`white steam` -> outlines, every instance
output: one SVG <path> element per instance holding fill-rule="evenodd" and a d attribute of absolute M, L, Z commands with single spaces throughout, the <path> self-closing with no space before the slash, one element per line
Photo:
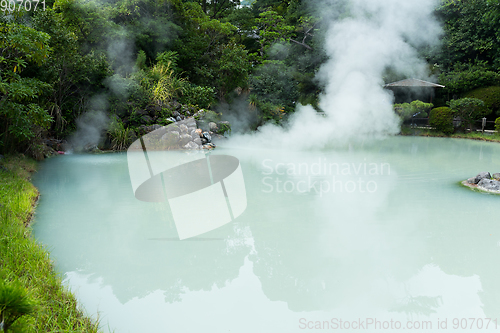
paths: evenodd
<path fill-rule="evenodd" d="M 77 129 L 70 137 L 68 141 L 74 151 L 79 151 L 86 150 L 100 144 L 103 138 L 105 131 L 108 127 L 109 119 L 105 111 L 108 107 L 106 95 L 99 95 L 93 97 L 90 102 L 89 111 L 81 115 L 76 121 Z"/>
<path fill-rule="evenodd" d="M 327 117 L 319 117 L 311 106 L 299 106 L 287 129 L 268 125 L 261 128 L 260 134 L 241 136 L 234 139 L 235 144 L 253 144 L 257 146 L 270 146 L 301 149 L 318 148 L 333 144 L 343 145 L 347 143 L 382 138 L 399 132 L 399 121 L 392 108 L 393 99 L 391 93 L 383 89 L 383 74 L 388 69 L 408 77 L 427 78 L 427 67 L 425 61 L 418 58 L 416 47 L 436 44 L 442 29 L 433 14 L 439 0 L 350 0 L 344 14 L 339 13 L 340 6 L 337 0 L 327 0 L 321 4 L 321 12 L 327 20 L 331 21 L 325 40 L 325 49 L 330 59 L 321 67 L 317 77 L 324 85 L 325 89 L 320 98 L 320 107 L 325 113 Z"/>

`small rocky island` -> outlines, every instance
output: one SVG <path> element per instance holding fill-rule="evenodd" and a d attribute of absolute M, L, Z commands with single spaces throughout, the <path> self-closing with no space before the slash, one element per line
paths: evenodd
<path fill-rule="evenodd" d="M 475 177 L 470 178 L 467 180 L 461 183 L 466 186 L 484 191 L 489 192 L 500 194 L 500 173 L 495 173 L 492 175 L 488 172 L 481 172 Z"/>

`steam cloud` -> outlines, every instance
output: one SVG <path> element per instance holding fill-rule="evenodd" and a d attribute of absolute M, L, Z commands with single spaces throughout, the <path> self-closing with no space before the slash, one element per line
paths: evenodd
<path fill-rule="evenodd" d="M 317 79 L 324 84 L 325 89 L 320 98 L 319 106 L 326 114 L 325 118 L 319 116 L 311 106 L 299 106 L 286 129 L 266 124 L 256 135 L 244 135 L 234 138 L 233 144 L 254 145 L 258 147 L 273 145 L 277 147 L 301 149 L 320 148 L 329 145 L 343 145 L 350 143 L 382 138 L 399 132 L 399 120 L 392 110 L 393 97 L 390 92 L 383 89 L 383 74 L 388 69 L 408 77 L 427 78 L 426 62 L 419 59 L 416 48 L 427 45 L 432 45 L 438 42 L 441 28 L 433 13 L 438 3 L 438 0 L 351 0 L 346 2 L 327 0 L 321 3 L 321 13 L 325 20 L 330 21 L 324 46 L 329 58 L 317 74 Z"/>
<path fill-rule="evenodd" d="M 104 132 L 107 128 L 109 121 L 108 117 L 105 112 L 108 106 L 106 95 L 99 95 L 92 98 L 90 102 L 90 111 L 83 114 L 76 120 L 77 129 L 75 133 L 72 134 L 68 141 L 72 148 L 76 151 L 82 151 L 83 149 L 98 145 L 102 139 Z"/>

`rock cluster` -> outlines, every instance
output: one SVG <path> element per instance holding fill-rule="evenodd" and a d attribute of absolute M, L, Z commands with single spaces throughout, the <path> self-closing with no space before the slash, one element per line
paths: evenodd
<path fill-rule="evenodd" d="M 480 172 L 476 177 L 470 178 L 466 181 L 468 185 L 470 185 L 486 191 L 495 192 L 500 192 L 500 173 L 495 173 L 492 175 L 488 172 Z"/>
<path fill-rule="evenodd" d="M 150 147 L 155 147 L 155 149 L 164 149 L 169 150 L 186 149 L 190 150 L 197 149 L 212 149 L 216 147 L 212 141 L 214 136 L 219 137 L 212 132 L 204 131 L 197 127 L 196 121 L 192 118 L 188 118 L 163 127 L 157 128 L 144 138 L 148 141 Z"/>

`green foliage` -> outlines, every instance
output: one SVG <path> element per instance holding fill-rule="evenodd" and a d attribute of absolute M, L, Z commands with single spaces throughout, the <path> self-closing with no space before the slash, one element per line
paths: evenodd
<path fill-rule="evenodd" d="M 146 67 L 146 62 L 147 58 L 146 53 L 142 50 L 141 49 L 138 53 L 136 61 L 136 67 L 140 70 L 144 70 Z"/>
<path fill-rule="evenodd" d="M 183 93 L 179 100 L 182 104 L 195 105 L 201 108 L 208 108 L 215 103 L 215 92 L 214 88 L 210 87 L 199 86 L 192 84 L 186 84 L 184 87 Z"/>
<path fill-rule="evenodd" d="M 427 117 L 428 112 L 432 109 L 433 105 L 432 103 L 427 103 L 417 100 L 410 103 L 394 104 L 394 108 L 396 112 L 401 118 L 403 120 L 407 120 L 418 115 L 420 117 Z"/>
<path fill-rule="evenodd" d="M 476 60 L 488 62 L 496 70 L 500 69 L 500 7 L 497 0 L 476 0 L 472 1 L 443 1 L 437 12 L 444 23 L 444 35 L 442 39 L 442 45 L 436 58 L 436 61 L 444 65 L 444 69 L 450 69 L 455 63 L 468 63 Z"/>
<path fill-rule="evenodd" d="M 230 134 L 231 132 L 231 127 L 229 123 L 219 123 L 218 125 L 218 129 L 217 134 L 223 135 Z"/>
<path fill-rule="evenodd" d="M 35 303 L 28 295 L 26 290 L 18 281 L 12 282 L 7 282 L 0 278 L 0 321 L 3 325 L 3 331 L 7 332 L 13 323 L 24 315 L 29 315 L 35 311 Z"/>
<path fill-rule="evenodd" d="M 134 131 L 130 128 L 125 128 L 123 123 L 119 118 L 115 116 L 111 121 L 109 125 L 107 133 L 111 140 L 113 150 L 126 150 L 134 140 L 136 138 Z"/>
<path fill-rule="evenodd" d="M 454 113 L 452 109 L 448 107 L 438 107 L 440 108 L 435 108 L 430 111 L 429 118 L 429 125 L 433 127 L 438 131 L 448 135 L 452 134 L 454 132 L 453 119 L 453 113 Z"/>
<path fill-rule="evenodd" d="M 261 47 L 260 52 L 261 56 L 263 57 L 265 53 L 272 45 L 276 43 L 288 41 L 291 36 L 294 27 L 286 24 L 285 20 L 283 16 L 272 10 L 267 10 L 259 14 L 259 18 L 256 19 L 257 24 L 254 28 L 254 30 L 257 30 L 259 35 L 259 42 Z"/>
<path fill-rule="evenodd" d="M 445 86 L 444 91 L 445 93 L 449 93 L 453 95 L 459 95 L 477 88 L 500 85 L 500 74 L 497 73 L 486 68 L 484 62 L 473 66 L 457 66 L 451 71 L 440 75 L 439 83 Z"/>
<path fill-rule="evenodd" d="M 40 66 L 50 53 L 50 49 L 47 44 L 50 37 L 44 33 L 28 27 L 15 23 L 6 24 L 0 23 L 0 74 L 0 132 L 3 136 L 1 151 L 8 151 L 20 145 L 26 148 L 34 144 L 34 140 L 41 130 L 48 127 L 52 119 L 48 113 L 40 104 L 39 98 L 51 87 L 46 83 L 34 78 L 21 77 L 21 73 L 30 63 Z"/>
<path fill-rule="evenodd" d="M 449 107 L 454 111 L 455 115 L 460 117 L 460 118 L 468 127 L 472 132 L 472 129 L 474 122 L 487 114 L 488 110 L 485 111 L 484 107 L 485 103 L 477 98 L 461 98 L 463 99 L 451 100 L 449 103 Z"/>
<path fill-rule="evenodd" d="M 498 117 L 495 121 L 495 130 L 497 131 L 497 135 L 500 135 L 500 117 Z"/>
<path fill-rule="evenodd" d="M 465 97 L 476 98 L 481 100 L 485 103 L 485 107 L 500 116 L 500 86 L 490 86 L 492 87 L 479 88 L 465 94 Z"/>
<path fill-rule="evenodd" d="M 294 109 L 294 104 L 298 97 L 299 96 L 298 85 L 293 76 L 294 73 L 285 65 L 283 61 L 266 61 L 256 69 L 252 77 L 250 82 L 252 89 L 252 94 L 258 97 L 259 100 L 264 103 L 269 103 L 275 106 L 282 106 L 289 112 Z"/>
<path fill-rule="evenodd" d="M 172 61 L 165 64 L 159 63 L 149 70 L 141 82 L 146 90 L 148 91 L 153 101 L 159 105 L 163 105 L 172 99 L 180 96 L 184 91 L 186 84 L 186 80 L 177 75 L 172 68 Z"/>
<path fill-rule="evenodd" d="M 166 52 L 159 53 L 156 58 L 157 64 L 158 64 L 169 67 L 171 70 L 176 71 L 178 70 L 177 66 L 178 58 L 178 53 L 174 51 L 164 51 Z"/>

